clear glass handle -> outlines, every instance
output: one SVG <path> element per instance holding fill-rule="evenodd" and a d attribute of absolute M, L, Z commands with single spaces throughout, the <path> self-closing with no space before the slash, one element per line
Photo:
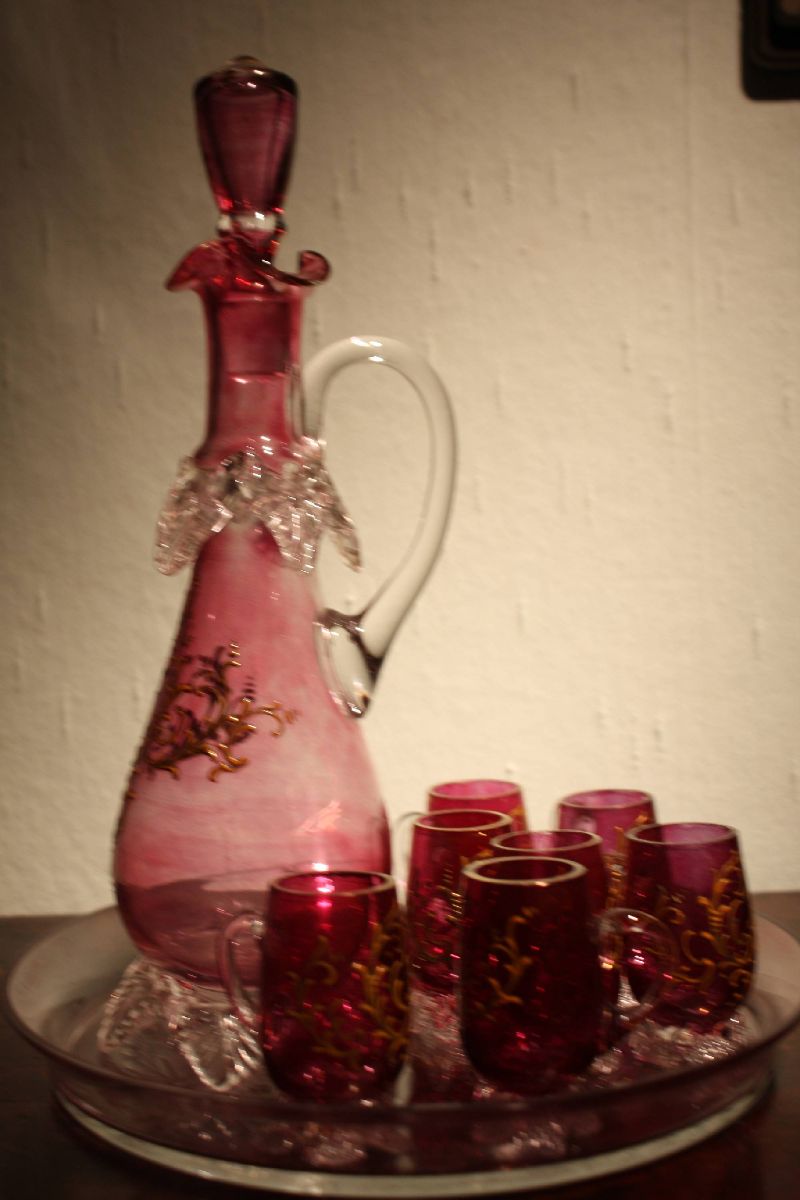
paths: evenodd
<path fill-rule="evenodd" d="M 318 647 L 327 682 L 335 698 L 354 716 L 362 716 L 369 705 L 383 660 L 403 619 L 430 572 L 440 548 L 451 507 L 455 472 L 455 430 L 450 402 L 441 381 L 427 361 L 413 349 L 394 339 L 363 336 L 338 341 L 318 353 L 305 368 L 302 423 L 304 435 L 318 440 L 323 422 L 325 393 L 332 379 L 345 367 L 357 363 L 393 367 L 416 389 L 426 413 L 430 436 L 430 466 L 426 502 L 414 539 L 401 563 L 360 613 L 348 615 L 329 608 L 321 612 L 317 622 Z"/>
<path fill-rule="evenodd" d="M 666 926 L 651 914 L 624 907 L 610 908 L 595 919 L 606 994 L 604 1040 L 606 1046 L 611 1046 L 648 1016 L 657 1006 L 669 982 L 677 962 L 674 940 Z"/>
<path fill-rule="evenodd" d="M 254 1034 L 260 1035 L 260 1020 L 256 1005 L 251 1002 L 236 966 L 235 953 L 236 944 L 243 934 L 260 941 L 264 933 L 264 921 L 256 912 L 243 912 L 233 919 L 222 931 L 217 947 L 219 972 L 224 987 L 236 1015 L 242 1024 Z"/>

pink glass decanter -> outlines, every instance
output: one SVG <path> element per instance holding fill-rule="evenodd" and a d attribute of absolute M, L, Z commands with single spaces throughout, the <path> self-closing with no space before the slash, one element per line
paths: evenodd
<path fill-rule="evenodd" d="M 221 217 L 218 238 L 191 250 L 170 278 L 169 289 L 195 289 L 203 302 L 209 342 L 209 411 L 206 437 L 192 458 L 184 459 L 158 524 L 157 564 L 167 574 L 194 562 L 194 572 L 174 648 L 131 777 L 117 831 L 114 868 L 119 906 L 127 928 L 146 961 L 188 983 L 217 987 L 216 945 L 219 929 L 240 910 L 260 906 L 268 879 L 280 872 L 335 868 L 388 871 L 390 838 L 380 792 L 356 718 L 365 711 L 389 643 L 436 558 L 446 524 L 453 486 L 454 438 L 449 402 L 432 368 L 411 349 L 387 338 L 357 337 L 330 346 L 301 373 L 298 365 L 302 307 L 309 286 L 326 279 L 329 264 L 316 252 L 301 253 L 297 275 L 283 273 L 274 263 L 293 148 L 297 97 L 293 81 L 253 59 L 240 57 L 198 83 L 195 95 L 201 147 Z M 424 516 L 408 555 L 363 611 L 352 616 L 319 607 L 311 579 L 319 538 L 328 531 L 351 567 L 360 563 L 356 534 L 324 465 L 320 433 L 325 389 L 341 367 L 357 362 L 392 366 L 408 379 L 424 404 L 431 433 L 433 466 Z"/>

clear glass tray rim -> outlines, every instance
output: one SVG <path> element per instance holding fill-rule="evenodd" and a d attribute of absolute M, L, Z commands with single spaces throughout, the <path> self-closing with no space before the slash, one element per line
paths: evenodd
<path fill-rule="evenodd" d="M 724 1107 L 689 1124 L 650 1139 L 592 1155 L 500 1169 L 500 1165 L 468 1172 L 389 1174 L 354 1174 L 277 1168 L 242 1163 L 178 1149 L 129 1134 L 92 1117 L 62 1097 L 58 1097 L 68 1116 L 95 1138 L 144 1161 L 189 1175 L 245 1188 L 296 1195 L 373 1200 L 421 1200 L 425 1197 L 462 1199 L 467 1196 L 499 1195 L 511 1192 L 529 1192 L 591 1181 L 625 1170 L 637 1169 L 692 1147 L 727 1128 L 758 1104 L 768 1089 L 768 1080 L 755 1081 L 753 1088 Z"/>

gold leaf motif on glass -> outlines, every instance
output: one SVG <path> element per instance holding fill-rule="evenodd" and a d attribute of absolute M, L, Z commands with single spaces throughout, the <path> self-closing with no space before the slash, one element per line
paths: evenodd
<path fill-rule="evenodd" d="M 616 849 L 604 856 L 608 882 L 608 893 L 606 907 L 612 908 L 623 904 L 627 885 L 628 844 L 626 838 L 627 829 L 636 829 L 651 823 L 651 817 L 644 813 L 639 813 L 632 825 L 626 828 L 621 826 L 615 826 L 614 831 L 616 838 Z"/>
<path fill-rule="evenodd" d="M 272 723 L 270 734 L 279 738 L 297 718 L 297 712 L 278 703 L 259 705 L 248 684 L 237 696 L 229 675 L 242 667 L 238 643 L 230 642 L 227 647 L 218 646 L 211 655 L 191 654 L 183 647 L 177 651 L 167 671 L 157 707 L 147 732 L 136 770 L 149 772 L 164 771 L 179 780 L 182 762 L 204 756 L 212 761 L 207 778 L 215 783 L 220 774 L 238 771 L 250 761 L 239 752 L 239 747 L 260 730 L 255 719 L 266 716 Z"/>
<path fill-rule="evenodd" d="M 357 1069 L 368 1051 L 368 1043 L 372 1037 L 386 1043 L 388 1062 L 395 1066 L 404 1059 L 408 1040 L 408 999 L 404 923 L 399 909 L 395 904 L 383 921 L 374 927 L 365 961 L 349 964 L 339 955 L 333 954 L 329 939 L 320 934 L 313 952 L 301 970 L 286 973 L 293 987 L 292 1003 L 286 1014 L 298 1023 L 310 1037 L 312 1051 L 344 1063 L 350 1069 Z M 354 999 L 344 995 L 328 999 L 319 997 L 316 990 L 336 988 L 342 983 L 348 970 L 352 970 L 360 984 L 361 996 L 355 998 L 355 1010 L 367 1019 L 365 1023 L 353 1023 L 351 1010 Z"/>
<path fill-rule="evenodd" d="M 690 923 L 686 910 L 686 900 L 680 891 L 671 891 L 659 885 L 654 915 L 674 930 L 680 953 L 680 963 L 674 973 L 675 981 L 694 987 L 702 996 L 722 979 L 730 988 L 733 1001 L 742 1001 L 746 995 L 752 979 L 754 952 L 753 932 L 748 916 L 744 879 L 738 852 L 734 851 L 713 876 L 710 895 L 697 897 L 694 903 L 705 915 L 705 924 Z"/>
<path fill-rule="evenodd" d="M 491 1019 L 496 1018 L 496 1010 L 510 1006 L 522 1006 L 523 1002 L 520 992 L 522 982 L 533 961 L 533 956 L 524 952 L 519 943 L 518 934 L 538 912 L 534 907 L 526 906 L 521 911 L 510 916 L 507 921 L 504 932 L 490 944 L 487 959 L 487 970 L 484 977 L 491 990 L 490 1000 L 475 1007 Z M 497 975 L 491 973 L 492 965 L 496 965 Z"/>

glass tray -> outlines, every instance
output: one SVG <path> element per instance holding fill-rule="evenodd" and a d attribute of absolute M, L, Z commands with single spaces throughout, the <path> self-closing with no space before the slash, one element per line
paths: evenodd
<path fill-rule="evenodd" d="M 57 1098 L 72 1117 L 98 1138 L 141 1158 L 191 1174 L 257 1189 L 316 1196 L 389 1197 L 488 1195 L 523 1189 L 534 1190 L 626 1170 L 688 1147 L 739 1119 L 760 1097 L 769 1083 L 771 1049 L 800 1017 L 800 945 L 787 933 L 762 917 L 756 920 L 758 967 L 752 993 L 727 1032 L 728 1041 L 672 1042 L 662 1031 L 639 1029 L 637 1044 L 610 1052 L 570 1089 L 527 1100 L 478 1088 L 463 1100 L 395 1099 L 392 1103 L 308 1105 L 249 1090 L 224 1095 L 199 1084 L 173 1084 L 147 1073 L 146 1062 L 134 1073 L 105 1064 L 95 1049 L 96 1033 L 107 1000 L 135 953 L 115 909 L 109 908 L 69 923 L 34 946 L 16 965 L 7 983 L 10 1013 L 22 1034 L 50 1059 Z M 434 1057 L 429 1043 L 417 1057 L 417 1067 L 435 1082 L 436 1071 L 448 1072 L 447 1053 Z M 425 1095 L 410 1084 L 406 1095 Z"/>

